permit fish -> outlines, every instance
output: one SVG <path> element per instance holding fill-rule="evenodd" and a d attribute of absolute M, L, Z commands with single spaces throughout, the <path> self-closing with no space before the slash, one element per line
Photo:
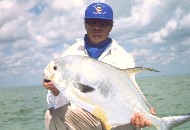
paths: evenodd
<path fill-rule="evenodd" d="M 130 78 L 130 75 L 144 70 L 155 71 L 154 69 L 139 67 L 122 70 L 92 58 L 81 56 L 70 55 L 58 58 L 51 61 L 44 70 L 44 74 L 45 78 L 52 81 L 55 87 L 73 103 L 78 106 L 88 111 L 101 120 L 102 123 L 105 130 L 109 130 L 117 126 L 126 124 L 130 123 L 131 117 L 135 112 L 139 112 L 143 113 L 146 118 L 152 121 L 153 125 L 159 130 L 170 130 L 177 126 L 182 124 L 190 120 L 190 114 L 183 115 L 177 116 L 172 116 L 160 118 L 150 113 L 150 107 L 147 101 L 143 97 Z"/>

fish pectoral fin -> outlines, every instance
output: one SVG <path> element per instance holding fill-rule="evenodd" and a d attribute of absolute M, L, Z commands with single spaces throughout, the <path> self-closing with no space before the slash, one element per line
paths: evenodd
<path fill-rule="evenodd" d="M 87 93 L 91 92 L 95 90 L 94 88 L 88 85 L 86 85 L 82 83 L 78 82 L 76 82 L 76 85 L 77 83 L 76 88 L 83 93 Z"/>
<path fill-rule="evenodd" d="M 65 90 L 65 95 L 71 102 L 80 107 L 86 110 L 91 113 L 93 111 L 94 111 L 95 106 L 94 105 L 92 101 L 81 92 L 76 88 L 72 87 L 68 87 L 66 91 Z"/>
<path fill-rule="evenodd" d="M 130 75 L 134 75 L 139 72 L 143 71 L 147 71 L 160 72 L 156 70 L 151 68 L 139 67 L 135 67 L 133 68 L 128 68 L 123 70 L 126 72 L 130 77 Z"/>

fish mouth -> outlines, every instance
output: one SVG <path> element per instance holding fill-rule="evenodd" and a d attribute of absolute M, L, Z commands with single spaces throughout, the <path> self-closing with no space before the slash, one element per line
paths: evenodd
<path fill-rule="evenodd" d="M 44 79 L 44 82 L 48 83 L 52 81 L 48 79 Z"/>

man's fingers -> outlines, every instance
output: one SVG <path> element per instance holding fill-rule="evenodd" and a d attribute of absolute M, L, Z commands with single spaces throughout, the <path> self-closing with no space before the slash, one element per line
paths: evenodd
<path fill-rule="evenodd" d="M 55 87 L 54 86 L 52 82 L 43 82 L 43 85 L 46 89 L 51 90 Z"/>
<path fill-rule="evenodd" d="M 152 124 L 152 122 L 144 117 L 144 115 L 140 113 L 134 113 L 134 114 L 131 119 L 131 124 L 137 127 L 141 127 L 142 128 L 148 126 L 146 127 L 150 127 Z"/>
<path fill-rule="evenodd" d="M 146 127 L 145 120 L 144 116 L 142 115 L 139 116 L 140 126 L 142 127 Z"/>
<path fill-rule="evenodd" d="M 134 114 L 131 119 L 131 124 L 135 125 L 135 114 Z"/>
<path fill-rule="evenodd" d="M 136 118 L 135 121 L 135 125 L 136 127 L 140 127 L 140 122 L 139 118 Z"/>
<path fill-rule="evenodd" d="M 149 120 L 145 120 L 145 123 L 147 127 L 151 127 L 152 126 L 152 122 Z"/>
<path fill-rule="evenodd" d="M 49 81 L 46 82 L 44 79 L 43 85 L 45 88 L 51 91 L 52 91 L 53 95 L 55 96 L 59 95 L 60 92 L 59 91 L 53 84 L 53 82 Z"/>
<path fill-rule="evenodd" d="M 131 124 L 132 124 L 137 127 L 141 127 L 140 126 L 139 113 L 134 113 L 134 114 L 131 119 Z"/>

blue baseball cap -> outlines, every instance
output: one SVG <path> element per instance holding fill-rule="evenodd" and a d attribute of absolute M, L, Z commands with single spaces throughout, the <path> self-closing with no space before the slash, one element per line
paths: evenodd
<path fill-rule="evenodd" d="M 85 11 L 85 19 L 95 18 L 100 19 L 105 19 L 114 21 L 113 20 L 113 12 L 112 8 L 108 5 L 104 3 L 93 3 L 89 5 Z"/>

